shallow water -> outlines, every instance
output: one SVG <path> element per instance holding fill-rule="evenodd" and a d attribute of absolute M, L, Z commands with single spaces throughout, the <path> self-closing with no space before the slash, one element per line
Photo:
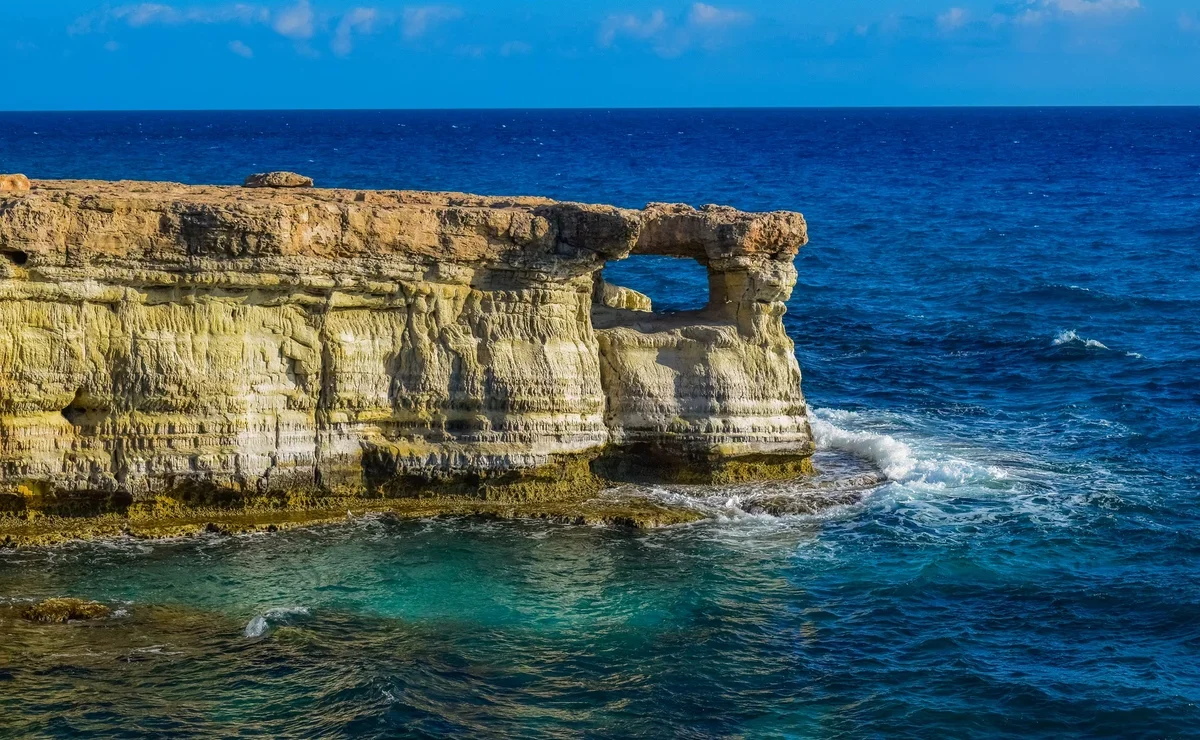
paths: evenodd
<path fill-rule="evenodd" d="M 39 176 L 136 177 L 230 183 L 258 169 L 293 168 L 330 185 L 531 193 L 632 206 L 662 200 L 802 210 L 813 238 L 797 260 L 801 278 L 784 321 L 797 344 L 828 486 L 646 490 L 705 509 L 713 518 L 695 525 L 648 533 L 529 523 L 362 521 L 347 527 L 169 543 L 109 543 L 0 555 L 0 594 L 11 603 L 60 593 L 101 599 L 125 614 L 94 625 L 39 627 L 0 622 L 0 725 L 12 734 L 358 736 L 972 736 L 1189 736 L 1200 726 L 1200 277 L 1200 109 L 1021 110 L 0 114 L 0 168 Z M 610 264 L 609 279 L 648 292 L 661 310 L 689 309 L 704 292 L 703 273 L 666 259 Z M 783 496 L 797 514 L 772 516 L 755 503 Z"/>

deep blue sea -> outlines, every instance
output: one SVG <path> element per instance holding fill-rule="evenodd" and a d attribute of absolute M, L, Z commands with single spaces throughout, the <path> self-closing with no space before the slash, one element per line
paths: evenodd
<path fill-rule="evenodd" d="M 0 597 L 12 602 L 66 593 L 118 604 L 122 615 L 97 624 L 47 628 L 0 622 L 0 735 L 62 737 L 745 737 L 1198 737 L 1200 725 L 1200 109 L 714 110 L 0 114 L 0 170 L 42 178 L 166 179 L 192 183 L 238 183 L 251 171 L 289 168 L 330 186 L 531 194 L 636 207 L 656 201 L 802 211 L 812 239 L 796 260 L 800 278 L 787 312 L 823 457 L 856 458 L 888 479 L 831 508 L 782 518 L 748 513 L 737 491 L 659 492 L 695 498 L 713 517 L 697 525 L 650 532 L 534 523 L 376 521 L 253 537 L 214 537 L 173 543 L 117 542 L 0 554 Z M 649 293 L 663 309 L 704 301 L 700 268 L 642 260 L 607 267 L 614 280 Z"/>

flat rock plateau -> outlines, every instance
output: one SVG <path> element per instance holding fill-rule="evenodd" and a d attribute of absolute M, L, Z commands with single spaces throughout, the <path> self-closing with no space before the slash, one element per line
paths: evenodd
<path fill-rule="evenodd" d="M 0 192 L 0 541 L 15 546 L 121 533 L 148 536 L 276 528 L 373 512 L 405 516 L 480 514 L 653 526 L 696 520 L 698 511 L 604 493 L 620 481 L 719 484 L 792 478 L 811 473 L 812 439 L 794 349 L 780 320 L 797 276 L 792 260 L 807 238 L 804 217 L 792 212 L 747 213 L 724 207 L 651 204 L 640 210 L 521 197 L 484 197 L 455 193 L 192 186 L 171 183 L 31 180 L 28 188 Z M 648 297 L 600 278 L 605 262 L 647 253 L 696 260 L 709 272 L 709 303 L 697 312 L 655 313 Z"/>

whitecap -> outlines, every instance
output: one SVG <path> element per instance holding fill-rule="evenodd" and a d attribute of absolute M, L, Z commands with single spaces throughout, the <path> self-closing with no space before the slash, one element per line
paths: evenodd
<path fill-rule="evenodd" d="M 248 638 L 262 637 L 272 625 L 272 622 L 286 621 L 290 618 L 296 616 L 306 616 L 310 614 L 308 607 L 298 606 L 289 606 L 270 609 L 263 613 L 251 619 L 247 624 L 244 630 L 244 636 Z"/>
<path fill-rule="evenodd" d="M 1096 340 L 1080 337 L 1075 330 L 1063 330 L 1058 332 L 1053 341 L 1053 346 L 1077 346 L 1094 349 L 1109 349 L 1106 345 Z"/>
<path fill-rule="evenodd" d="M 888 434 L 870 431 L 848 429 L 835 423 L 856 419 L 858 413 L 841 410 L 815 409 L 809 420 L 818 449 L 840 450 L 864 459 L 878 467 L 889 481 L 943 488 L 960 486 L 975 483 L 991 483 L 1008 478 L 1008 472 L 1000 466 L 982 464 L 954 456 L 919 455 L 911 445 Z"/>

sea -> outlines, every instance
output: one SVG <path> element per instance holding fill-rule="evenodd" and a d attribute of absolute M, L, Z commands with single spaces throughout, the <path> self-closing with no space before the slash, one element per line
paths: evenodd
<path fill-rule="evenodd" d="M 208 536 L 171 542 L 111 541 L 0 553 L 0 599 L 11 605 L 60 594 L 101 600 L 117 610 L 108 620 L 54 627 L 0 622 L 0 737 L 961 738 L 1200 737 L 1200 107 L 1198 108 L 786 109 L 0 113 L 0 170 L 42 178 L 144 179 L 235 184 L 254 171 L 293 169 L 326 186 L 527 194 L 640 208 L 649 202 L 721 203 L 747 210 L 797 209 L 808 218 L 811 241 L 795 259 L 800 278 L 783 317 L 803 370 L 823 478 L 771 489 L 796 501 L 791 513 L 765 513 L 752 488 L 645 488 L 644 493 L 705 510 L 704 522 L 654 531 L 465 519 L 395 522 L 376 519 L 255 536 Z M 649 294 L 661 311 L 704 303 L 703 270 L 689 262 L 639 257 L 606 267 L 610 279 Z"/>

